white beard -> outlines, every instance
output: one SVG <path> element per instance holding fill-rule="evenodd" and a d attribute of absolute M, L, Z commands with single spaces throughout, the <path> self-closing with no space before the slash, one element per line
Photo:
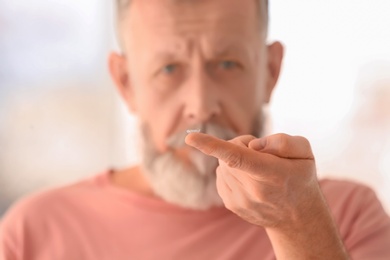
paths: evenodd
<path fill-rule="evenodd" d="M 156 150 L 146 127 L 141 127 L 142 139 L 143 141 L 141 166 L 146 177 L 149 181 L 156 195 L 168 202 L 187 208 L 198 210 L 203 210 L 224 205 L 217 191 L 216 184 L 216 175 L 215 171 L 218 165 L 218 160 L 213 157 L 205 155 L 195 149 L 191 150 L 189 158 L 190 164 L 184 162 L 176 156 L 173 150 L 176 148 L 186 147 L 185 138 L 187 133 L 184 131 L 169 138 L 167 145 L 173 149 L 160 155 Z M 201 132 L 214 136 L 221 139 L 228 140 L 238 136 L 235 132 L 231 130 L 212 123 L 209 123 L 189 128 L 190 129 L 201 129 Z M 258 136 L 260 131 L 256 131 L 262 125 L 256 122 L 255 131 Z"/>

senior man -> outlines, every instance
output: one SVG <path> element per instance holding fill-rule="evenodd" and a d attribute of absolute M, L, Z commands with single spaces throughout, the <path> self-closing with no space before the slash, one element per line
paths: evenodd
<path fill-rule="evenodd" d="M 353 183 L 327 180 L 317 181 L 314 157 L 307 139 L 282 134 L 262 136 L 264 118 L 262 108 L 268 102 L 279 75 L 283 54 L 283 46 L 277 42 L 267 45 L 268 3 L 264 0 L 135 0 L 118 2 L 118 32 L 122 53 L 111 53 L 109 60 L 110 72 L 119 92 L 130 111 L 138 116 L 142 149 L 141 164 L 126 170 L 112 170 L 72 185 L 36 194 L 21 201 L 10 210 L 2 222 L 0 236 L 0 259 L 116 259 L 313 259 L 390 259 L 390 221 L 377 198 L 369 188 Z"/>

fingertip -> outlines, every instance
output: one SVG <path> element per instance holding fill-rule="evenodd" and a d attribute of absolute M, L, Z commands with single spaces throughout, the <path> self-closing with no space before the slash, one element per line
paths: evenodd
<path fill-rule="evenodd" d="M 197 141 L 201 135 L 205 135 L 201 133 L 189 133 L 185 138 L 185 142 L 186 144 L 194 147 L 195 145 L 196 147 Z"/>
<path fill-rule="evenodd" d="M 256 139 L 255 139 L 249 142 L 248 147 L 254 150 L 260 151 L 264 149 L 266 145 L 266 141 L 267 142 L 265 138 L 258 138 Z"/>
<path fill-rule="evenodd" d="M 188 145 L 192 146 L 194 142 L 194 136 L 193 138 L 194 133 L 192 133 L 188 134 L 185 138 L 185 143 Z"/>

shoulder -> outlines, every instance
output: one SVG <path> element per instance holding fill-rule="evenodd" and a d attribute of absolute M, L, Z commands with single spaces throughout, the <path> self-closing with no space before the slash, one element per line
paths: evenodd
<path fill-rule="evenodd" d="M 67 185 L 35 193 L 25 197 L 16 202 L 6 213 L 0 221 L 0 260 L 4 253 L 7 259 L 21 259 L 23 254 L 30 252 L 29 254 L 38 248 L 44 248 L 45 243 L 47 245 L 58 240 L 62 230 L 70 230 L 77 214 L 82 211 L 86 201 L 89 201 L 99 193 L 100 189 L 98 179 L 104 174 L 99 174 L 98 176 Z"/>
<path fill-rule="evenodd" d="M 68 209 L 78 204 L 79 202 L 87 197 L 93 196 L 94 193 L 98 192 L 98 188 L 92 178 L 66 185 L 41 191 L 27 196 L 21 199 L 12 205 L 1 220 L 0 225 L 0 232 L 22 231 L 17 229 L 22 229 L 39 228 L 39 225 L 47 225 L 47 221 L 60 216 L 66 216 Z"/>
<path fill-rule="evenodd" d="M 372 199 L 376 198 L 374 191 L 369 187 L 361 183 L 353 181 L 345 180 L 341 180 L 323 179 L 319 182 L 322 190 L 326 198 L 330 204 L 342 204 L 347 202 L 350 203 L 354 201 L 360 201 L 361 198 Z"/>
<path fill-rule="evenodd" d="M 363 213 L 366 215 L 382 215 L 387 216 L 381 204 L 374 191 L 369 187 L 363 184 L 357 182 L 344 180 L 335 180 L 325 179 L 320 181 L 320 185 L 324 195 L 330 207 L 336 218 L 343 218 L 356 219 L 356 215 L 362 215 Z"/>
<path fill-rule="evenodd" d="M 346 245 L 352 256 L 357 259 L 373 259 L 373 256 L 389 256 L 390 250 L 386 241 L 390 241 L 390 219 L 373 190 L 367 186 L 356 182 L 340 180 L 332 180 L 327 179 L 320 181 L 320 185 L 335 220 L 339 228 L 340 233 Z M 376 259 L 384 259 L 380 257 Z"/>

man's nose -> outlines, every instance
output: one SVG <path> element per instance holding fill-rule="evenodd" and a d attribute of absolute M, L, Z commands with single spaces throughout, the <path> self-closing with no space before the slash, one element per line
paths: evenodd
<path fill-rule="evenodd" d="M 221 112 L 220 96 L 218 92 L 218 89 L 216 84 L 204 70 L 200 70 L 194 74 L 188 79 L 186 86 L 184 90 L 185 97 L 184 106 L 184 117 L 192 124 L 202 123 L 206 122 L 219 115 Z"/>

